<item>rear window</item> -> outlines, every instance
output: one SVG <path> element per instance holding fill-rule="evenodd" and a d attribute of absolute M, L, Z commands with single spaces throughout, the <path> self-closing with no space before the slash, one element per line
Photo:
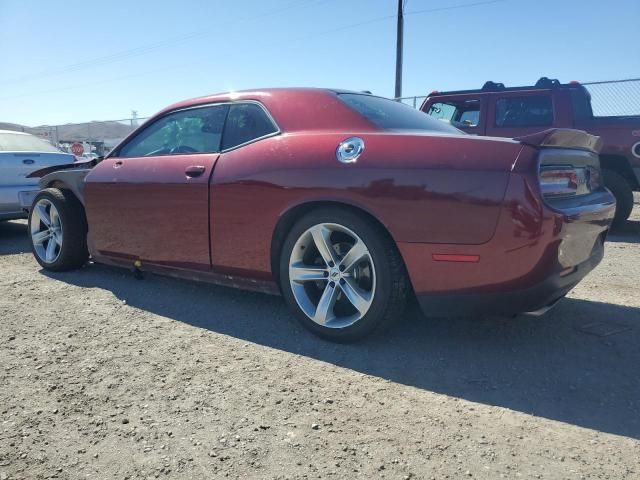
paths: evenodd
<path fill-rule="evenodd" d="M 0 134 L 0 151 L 21 152 L 59 152 L 61 151 L 49 143 L 37 137 L 28 134 L 4 132 Z"/>
<path fill-rule="evenodd" d="M 339 98 L 348 106 L 363 116 L 378 127 L 387 130 L 416 130 L 449 133 L 454 134 L 461 134 L 462 132 L 454 127 L 444 122 L 437 120 L 422 112 L 402 103 L 380 97 L 362 94 L 338 94 Z"/>

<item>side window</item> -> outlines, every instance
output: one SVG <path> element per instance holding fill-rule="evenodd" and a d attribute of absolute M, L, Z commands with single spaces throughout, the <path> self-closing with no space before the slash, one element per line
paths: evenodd
<path fill-rule="evenodd" d="M 457 109 L 456 109 L 455 105 L 444 103 L 438 102 L 431 105 L 427 113 L 431 116 L 436 119 L 441 120 L 448 122 L 452 121 Z"/>
<path fill-rule="evenodd" d="M 478 125 L 480 121 L 480 100 L 465 100 L 448 103 L 434 103 L 429 109 L 428 114 L 437 119 L 448 122 L 459 128 L 465 128 L 474 127 Z"/>
<path fill-rule="evenodd" d="M 231 105 L 224 130 L 222 142 L 222 150 L 226 150 L 273 133 L 277 132 L 277 129 L 265 112 L 259 105 L 251 103 Z"/>
<path fill-rule="evenodd" d="M 120 149 L 118 157 L 133 157 L 171 155 L 193 153 L 212 153 L 220 151 L 222 132 L 229 107 L 225 105 L 219 105 L 184 110 L 171 113 L 161 118 L 143 130 Z"/>
<path fill-rule="evenodd" d="M 478 125 L 480 120 L 480 115 L 479 102 L 474 102 L 474 105 L 470 106 L 471 108 L 466 109 L 461 111 L 456 121 L 460 126 L 467 127 L 474 127 Z"/>
<path fill-rule="evenodd" d="M 536 95 L 534 96 L 510 97 L 498 99 L 496 103 L 496 112 L 495 125 L 498 127 L 539 127 L 552 125 L 553 121 L 553 111 L 551 97 L 547 95 Z"/>

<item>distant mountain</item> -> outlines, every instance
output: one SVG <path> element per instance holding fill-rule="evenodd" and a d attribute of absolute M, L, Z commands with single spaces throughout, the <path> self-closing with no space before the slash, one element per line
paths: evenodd
<path fill-rule="evenodd" d="M 27 127 L 22 125 L 11 123 L 4 122 L 0 122 L 0 130 L 8 130 L 13 131 L 28 132 L 31 130 L 30 127 Z"/>
<path fill-rule="evenodd" d="M 39 135 L 45 135 L 49 133 L 55 138 L 56 134 L 60 142 L 104 141 L 106 139 L 121 139 L 130 133 L 135 127 L 128 123 L 123 123 L 112 121 L 102 122 L 98 121 L 75 124 L 60 125 L 56 127 L 44 126 L 40 126 L 32 128 L 32 133 Z"/>
<path fill-rule="evenodd" d="M 122 139 L 137 127 L 128 121 L 122 123 L 114 121 L 93 121 L 85 123 L 60 125 L 56 126 L 45 126 L 29 127 L 17 124 L 4 122 L 0 122 L 0 129 L 18 131 L 22 131 L 43 137 L 55 139 L 57 134 L 58 141 L 62 143 L 67 143 L 93 141 L 110 141 Z"/>

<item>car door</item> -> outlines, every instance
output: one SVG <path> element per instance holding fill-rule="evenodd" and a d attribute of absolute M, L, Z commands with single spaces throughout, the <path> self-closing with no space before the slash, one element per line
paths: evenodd
<path fill-rule="evenodd" d="M 222 132 L 229 106 L 225 104 L 194 107 L 170 112 L 154 120 L 141 129 L 92 170 L 85 179 L 85 200 L 89 231 L 90 248 L 93 254 L 126 264 L 136 261 L 157 266 L 194 270 L 209 270 L 211 265 L 209 242 L 209 180 L 220 152 Z"/>
<path fill-rule="evenodd" d="M 260 206 L 268 202 L 268 198 L 261 199 L 262 188 L 260 183 L 255 180 L 265 161 L 272 161 L 280 155 L 277 137 L 280 130 L 273 118 L 261 103 L 244 101 L 231 104 L 224 131 L 221 154 L 211 181 L 211 246 L 213 267 L 218 273 L 233 274 L 241 270 L 251 270 L 251 266 L 256 264 L 256 257 L 264 260 L 270 258 L 264 251 L 265 244 L 259 241 L 263 237 L 260 233 L 269 228 L 268 220 L 260 216 Z"/>
<path fill-rule="evenodd" d="M 552 96 L 550 91 L 526 91 L 509 94 L 496 93 L 492 95 L 488 115 L 486 134 L 490 136 L 496 136 L 512 138 L 539 132 L 554 126 L 554 108 Z"/>

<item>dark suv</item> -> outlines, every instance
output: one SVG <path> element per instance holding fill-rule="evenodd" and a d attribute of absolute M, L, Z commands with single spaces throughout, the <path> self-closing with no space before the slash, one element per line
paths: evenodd
<path fill-rule="evenodd" d="M 566 84 L 543 77 L 534 86 L 506 87 L 502 83 L 486 82 L 482 89 L 474 90 L 439 92 L 435 91 L 428 95 L 421 107 L 422 111 L 436 118 L 444 120 L 471 134 L 514 138 L 551 128 L 558 127 L 579 129 L 601 137 L 603 142 L 600 158 L 605 184 L 616 197 L 617 203 L 614 225 L 620 225 L 628 218 L 633 207 L 633 191 L 640 191 L 640 115 L 598 117 L 593 114 L 590 94 L 584 86 L 577 82 Z"/>

